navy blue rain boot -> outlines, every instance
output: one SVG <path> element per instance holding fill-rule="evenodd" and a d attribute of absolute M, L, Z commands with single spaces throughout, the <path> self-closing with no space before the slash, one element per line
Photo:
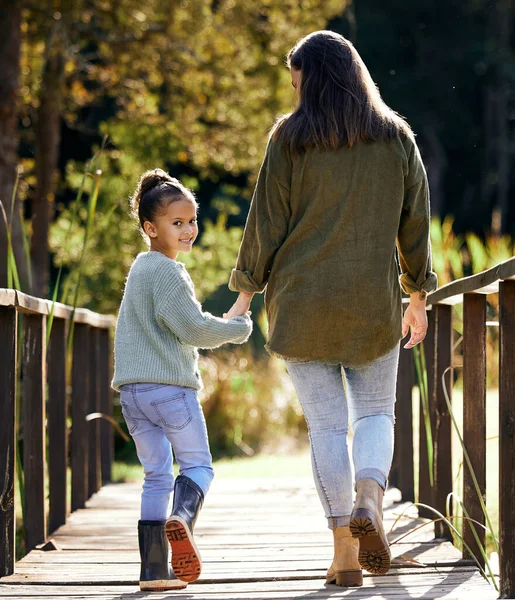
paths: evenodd
<path fill-rule="evenodd" d="M 180 579 L 187 582 L 197 581 L 201 573 L 202 565 L 201 558 L 193 537 L 193 529 L 204 500 L 204 495 L 200 487 L 188 477 L 180 475 L 175 481 L 172 513 L 166 522 L 166 533 L 172 549 L 172 566 L 174 574 Z"/>
<path fill-rule="evenodd" d="M 140 520 L 138 523 L 138 533 L 141 564 L 141 568 L 139 584 L 142 591 L 162 591 L 187 588 L 187 584 L 176 577 L 171 569 L 169 557 L 169 546 L 165 532 L 165 521 Z"/>

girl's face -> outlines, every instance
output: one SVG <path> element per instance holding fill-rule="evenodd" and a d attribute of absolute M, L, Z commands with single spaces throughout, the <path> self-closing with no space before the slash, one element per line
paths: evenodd
<path fill-rule="evenodd" d="M 300 87 L 301 75 L 301 71 L 296 69 L 292 66 L 290 69 L 292 84 L 295 89 L 297 97 L 300 98 Z"/>
<path fill-rule="evenodd" d="M 167 256 L 175 260 L 179 252 L 190 252 L 193 244 L 198 234 L 198 230 L 196 206 L 190 199 L 184 198 L 173 202 L 164 209 L 158 212 L 153 222 L 147 221 L 144 224 L 144 229 L 151 242 L 150 249 L 164 253 Z"/>

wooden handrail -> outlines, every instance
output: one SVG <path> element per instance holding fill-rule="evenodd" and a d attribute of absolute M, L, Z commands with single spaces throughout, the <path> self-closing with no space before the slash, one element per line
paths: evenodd
<path fill-rule="evenodd" d="M 52 308 L 52 301 L 31 296 L 16 290 L 10 289 L 0 288 L 0 306 L 9 307 L 15 307 L 18 312 L 26 314 L 38 314 L 47 316 L 51 314 Z M 109 329 L 115 325 L 116 321 L 116 317 L 109 315 L 102 315 L 91 311 L 87 309 L 77 309 L 73 313 L 73 307 L 55 302 L 53 309 L 54 317 L 63 319 L 70 320 L 72 315 L 75 323 L 80 323 L 103 329 Z"/>
<path fill-rule="evenodd" d="M 109 423 L 88 422 L 87 413 L 100 413 L 110 416 L 112 412 L 112 397 L 110 387 L 113 354 L 111 348 L 111 330 L 116 323 L 116 318 L 34 297 L 12 289 L 0 288 L 0 409 L 3 417 L 0 423 L 0 577 L 13 573 L 15 558 L 14 502 L 16 481 L 15 450 L 18 440 L 16 428 L 17 402 L 20 397 L 23 423 L 23 471 L 26 492 L 24 496 L 24 539 L 27 552 L 46 540 L 46 536 L 65 522 L 68 514 L 67 495 L 68 445 L 71 450 L 71 510 L 83 507 L 88 498 L 110 479 L 113 459 L 113 433 Z M 54 317 L 47 344 L 47 320 L 52 313 Z M 74 328 L 73 343 L 67 346 L 68 333 L 72 324 Z M 72 363 L 71 383 L 67 381 L 69 358 Z M 18 341 L 22 346 L 20 370 L 18 366 Z M 46 488 L 48 482 L 49 513 L 46 508 Z M 72 418 L 71 434 L 68 425 L 69 414 Z"/>
<path fill-rule="evenodd" d="M 473 293 L 490 294 L 499 292 L 499 283 L 503 280 L 515 279 L 515 257 L 514 257 L 487 270 L 471 276 L 459 279 L 445 285 L 428 295 L 427 302 L 428 306 L 435 304 L 447 304 L 451 305 L 463 303 L 463 294 L 468 293 Z"/>
<path fill-rule="evenodd" d="M 451 445 L 452 430 L 450 413 L 444 389 L 451 399 L 454 368 L 463 368 L 463 422 L 462 435 L 468 458 L 463 463 L 463 493 L 459 492 L 467 515 L 484 525 L 486 520 L 483 510 L 486 493 L 486 416 L 487 326 L 493 322 L 487 320 L 486 294 L 496 294 L 499 307 L 499 346 L 495 352 L 499 365 L 499 525 L 500 597 L 515 597 L 515 549 L 513 501 L 515 494 L 515 257 L 478 274 L 451 282 L 428 295 L 428 332 L 423 344 L 427 377 L 427 404 L 432 443 L 433 467 L 430 474 L 425 424 L 421 409 L 418 448 L 418 500 L 445 514 L 448 494 L 453 491 Z M 413 353 L 402 348 L 400 357 L 396 409 L 396 449 L 391 475 L 391 482 L 400 488 L 404 498 L 410 500 L 417 495 L 414 484 L 412 459 L 414 447 L 412 424 L 412 388 L 417 384 L 413 378 Z M 469 546 L 463 550 L 463 558 L 469 561 L 472 555 L 480 564 L 484 562 L 485 534 L 481 528 L 465 522 L 463 526 L 465 543 Z M 463 363 L 453 361 L 454 337 L 452 305 L 463 303 L 463 335 L 459 338 L 463 351 Z M 435 526 L 435 537 L 451 538 L 448 528 L 439 521 Z M 420 507 L 420 516 L 434 518 L 433 513 Z"/>

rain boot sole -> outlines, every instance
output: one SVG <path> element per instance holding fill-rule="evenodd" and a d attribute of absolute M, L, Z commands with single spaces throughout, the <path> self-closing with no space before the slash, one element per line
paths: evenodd
<path fill-rule="evenodd" d="M 161 580 L 139 581 L 140 591 L 165 591 L 177 589 L 186 589 L 188 584 L 182 581 L 177 579 L 178 580 Z"/>
<path fill-rule="evenodd" d="M 201 573 L 202 565 L 201 559 L 193 537 L 186 522 L 180 517 L 172 515 L 166 522 L 165 531 L 171 547 L 172 559 L 171 563 L 174 574 L 181 580 L 190 583 L 196 581 L 199 577 Z"/>

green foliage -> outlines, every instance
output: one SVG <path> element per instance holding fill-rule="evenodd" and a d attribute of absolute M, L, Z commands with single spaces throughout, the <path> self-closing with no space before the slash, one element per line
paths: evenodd
<path fill-rule="evenodd" d="M 305 432 L 305 424 L 303 415 L 292 385 L 282 362 L 274 358 L 267 357 L 255 358 L 248 346 L 244 347 L 239 346 L 200 357 L 200 368 L 204 386 L 201 397 L 209 431 L 212 452 L 214 456 L 252 455 L 267 446 L 278 446 L 283 438 L 297 438 L 300 432 Z"/>
<path fill-rule="evenodd" d="M 441 223 L 439 218 L 433 218 L 431 222 L 431 239 L 433 262 L 433 268 L 438 276 L 440 286 L 453 280 L 463 277 L 463 267 L 461 253 L 461 249 L 463 245 L 463 240 L 462 236 L 458 236 L 454 233 L 453 228 L 454 217 L 448 216 Z"/>
<path fill-rule="evenodd" d="M 222 285 L 226 285 L 232 268 L 234 268 L 236 258 L 241 240 L 242 230 L 237 227 L 227 228 L 227 218 L 225 214 L 220 214 L 216 223 L 206 222 L 202 237 L 189 254 L 181 255 L 181 259 L 185 264 L 191 274 L 194 283 L 197 296 L 201 301 L 214 292 Z"/>

